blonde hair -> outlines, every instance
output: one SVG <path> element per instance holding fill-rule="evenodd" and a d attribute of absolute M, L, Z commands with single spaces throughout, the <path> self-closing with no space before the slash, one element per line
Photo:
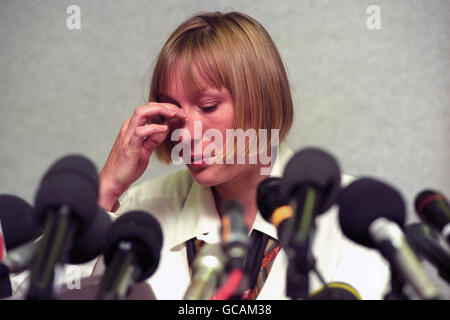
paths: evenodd
<path fill-rule="evenodd" d="M 282 60 L 276 47 L 270 36 L 261 24 L 247 15 L 237 12 L 222 13 L 218 12 L 208 12 L 199 14 L 190 18 L 179 26 L 170 36 L 164 45 L 157 59 L 153 74 L 150 88 L 149 101 L 158 101 L 159 94 L 163 92 L 168 83 L 171 71 L 178 59 L 183 59 L 183 89 L 190 91 L 197 91 L 203 89 L 200 83 L 204 82 L 216 88 L 227 88 L 232 96 L 235 108 L 234 129 L 243 128 L 248 121 L 254 130 L 266 129 L 270 135 L 270 129 L 279 129 L 279 138 L 281 142 L 286 136 L 293 122 L 293 104 L 287 75 Z M 171 152 L 172 144 L 169 137 L 155 151 L 160 162 L 171 163 Z M 200 79 L 195 78 L 192 71 L 194 65 L 198 71 Z"/>

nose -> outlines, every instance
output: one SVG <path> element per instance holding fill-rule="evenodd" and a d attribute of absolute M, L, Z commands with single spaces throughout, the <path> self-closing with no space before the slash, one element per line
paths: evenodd
<path fill-rule="evenodd" d="M 186 133 L 181 136 L 180 142 L 189 143 L 193 146 L 201 142 L 203 134 L 202 123 L 201 117 L 195 112 L 190 112 L 187 117 L 182 123 L 180 128 Z M 186 141 L 187 138 L 190 138 L 190 141 Z"/>

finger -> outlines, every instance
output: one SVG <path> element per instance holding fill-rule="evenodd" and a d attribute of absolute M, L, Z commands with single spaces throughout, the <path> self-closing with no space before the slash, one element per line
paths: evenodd
<path fill-rule="evenodd" d="M 167 137 L 169 132 L 164 132 L 162 133 L 157 133 L 147 137 L 144 141 L 143 143 L 143 147 L 147 152 L 151 152 L 157 147 L 163 143 L 163 142 Z"/>
<path fill-rule="evenodd" d="M 130 119 L 125 137 L 125 141 L 130 141 L 133 135 L 135 135 L 137 128 L 146 124 L 149 120 L 149 118 L 157 119 L 161 114 L 170 117 L 174 116 L 174 112 L 169 110 L 162 105 L 158 105 L 153 107 L 143 106 L 136 108 L 134 114 Z M 157 123 L 160 121 L 154 121 Z"/>
<path fill-rule="evenodd" d="M 160 115 L 168 118 L 172 118 L 174 117 L 182 119 L 186 118 L 187 116 L 186 112 L 184 110 L 173 104 L 167 103 L 161 103 L 151 102 L 144 106 L 143 105 L 141 112 L 142 110 L 143 115 L 147 117 L 148 118 L 153 116 L 152 108 L 158 108 L 158 111 L 161 107 L 161 106 L 165 108 L 169 111 L 168 116 L 165 114 L 160 114 Z"/>
<path fill-rule="evenodd" d="M 132 132 L 138 127 L 144 125 L 148 120 L 148 118 L 157 116 L 158 115 L 165 117 L 171 117 L 175 116 L 175 112 L 162 105 L 151 106 L 147 105 L 136 108 L 130 122 L 129 128 Z"/>
<path fill-rule="evenodd" d="M 133 135 L 131 136 L 128 144 L 131 151 L 137 153 L 141 151 L 142 145 L 145 139 L 152 136 L 156 134 L 163 134 L 167 135 L 169 128 L 168 124 L 152 124 L 150 125 L 137 127 L 134 131 Z"/>
<path fill-rule="evenodd" d="M 157 102 L 149 102 L 148 106 L 149 105 L 156 104 L 160 104 L 164 106 L 170 110 L 171 110 L 181 115 L 185 115 L 186 114 L 184 110 L 176 105 L 170 103 L 162 102 L 161 103 Z"/>
<path fill-rule="evenodd" d="M 162 105 L 165 107 L 169 110 L 175 112 L 175 114 L 173 118 L 181 119 L 182 120 L 187 118 L 187 114 L 184 110 L 177 106 L 173 104 L 167 103 L 155 103 L 158 104 Z M 150 106 L 152 103 L 147 104 Z"/>

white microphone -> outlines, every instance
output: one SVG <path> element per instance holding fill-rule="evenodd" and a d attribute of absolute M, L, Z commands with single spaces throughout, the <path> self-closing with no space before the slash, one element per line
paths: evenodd
<path fill-rule="evenodd" d="M 404 224 L 406 214 L 406 210 L 403 198 L 397 190 L 386 184 L 371 178 L 363 178 L 353 182 L 342 191 L 339 200 L 339 223 L 344 234 L 352 240 L 367 247 L 377 249 L 390 264 L 393 272 L 393 279 L 403 285 L 407 283 L 412 287 L 421 299 L 439 299 L 439 293 L 436 287 L 429 278 L 412 249 L 411 249 L 401 228 Z M 397 291 L 396 286 L 392 289 Z M 393 295 L 403 294 L 400 292 Z"/>
<path fill-rule="evenodd" d="M 8 251 L 5 257 L 2 262 L 8 269 L 10 273 L 16 273 L 24 271 L 30 266 L 36 249 L 41 241 L 42 235 L 36 239 L 28 242 L 13 249 Z"/>
<path fill-rule="evenodd" d="M 214 293 L 218 283 L 219 277 L 225 267 L 226 259 L 220 244 L 204 244 L 200 250 L 199 254 L 193 263 L 192 270 L 193 275 L 191 284 L 190 285 L 185 293 L 183 300 L 209 300 Z"/>
<path fill-rule="evenodd" d="M 405 279 L 422 299 L 434 299 L 438 297 L 439 293 L 436 287 L 429 278 L 420 262 L 415 254 L 408 244 L 405 236 L 403 232 L 397 224 L 385 218 L 378 218 L 369 225 L 369 233 L 371 237 L 381 253 L 391 264 L 396 270 L 400 270 L 402 275 Z"/>

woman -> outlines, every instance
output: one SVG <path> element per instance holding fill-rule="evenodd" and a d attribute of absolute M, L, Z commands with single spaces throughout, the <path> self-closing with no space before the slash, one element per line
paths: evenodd
<path fill-rule="evenodd" d="M 273 167 L 270 175 L 279 176 L 292 153 L 283 143 L 277 144 L 273 134 L 267 138 L 267 148 L 275 162 L 267 163 L 249 161 L 253 150 L 247 142 L 244 154 L 233 149 L 210 148 L 214 142 L 204 133 L 213 128 L 226 138 L 228 129 L 275 129 L 280 142 L 285 139 L 293 121 L 293 105 L 287 76 L 280 56 L 269 34 L 256 20 L 242 13 L 232 12 L 224 14 L 216 12 L 199 14 L 187 20 L 174 31 L 162 48 L 153 73 L 148 104 L 137 108 L 131 118 L 124 122 L 104 167 L 100 173 L 100 192 L 99 205 L 108 211 L 120 214 L 135 209 L 145 210 L 154 214 L 161 224 L 164 240 L 159 268 L 149 281 L 158 299 L 181 299 L 190 282 L 189 267 L 196 253 L 196 242 L 214 243 L 220 241 L 219 232 L 223 205 L 230 200 L 237 200 L 242 204 L 246 223 L 254 238 L 263 243 L 263 253 L 271 252 L 271 260 L 263 266 L 264 272 L 259 272 L 263 254 L 254 266 L 254 279 L 246 293 L 246 298 L 273 299 L 285 298 L 286 254 L 276 244 L 277 236 L 275 228 L 261 218 L 256 205 L 256 190 L 259 183 L 270 174 L 263 168 Z M 181 145 L 185 146 L 180 149 L 188 169 L 166 177 L 146 182 L 129 190 L 121 203 L 118 199 L 145 171 L 154 152 L 161 162 L 170 163 L 173 158 L 173 150 Z M 327 252 L 331 245 L 334 249 L 343 241 L 337 222 L 329 219 L 321 223 L 328 236 L 318 239 L 313 250 Z M 324 276 L 328 281 L 336 271 L 336 257 L 328 254 L 321 261 L 326 269 Z M 219 161 L 224 158 L 235 160 L 240 156 L 245 158 L 244 164 Z M 182 132 L 180 140 L 173 138 L 178 129 Z M 370 252 L 369 257 L 376 263 L 380 263 Z M 317 280 L 313 280 L 312 288 L 319 287 Z M 195 133 L 201 124 L 201 136 Z M 258 146 L 266 146 L 261 139 Z"/>

